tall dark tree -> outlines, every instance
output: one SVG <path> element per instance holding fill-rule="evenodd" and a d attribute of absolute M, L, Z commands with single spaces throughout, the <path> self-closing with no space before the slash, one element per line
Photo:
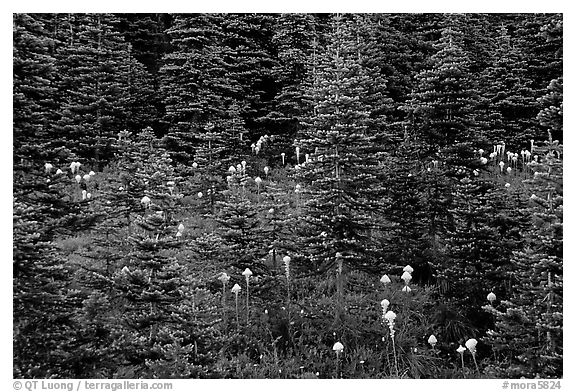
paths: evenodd
<path fill-rule="evenodd" d="M 52 49 L 54 42 L 44 22 L 45 16 L 31 14 L 13 14 L 13 112 L 14 158 L 15 162 L 43 157 L 48 161 L 53 161 L 55 152 L 50 147 L 53 140 L 51 133 L 52 124 L 57 114 L 56 103 L 54 97 L 56 92 L 55 77 L 57 72 L 56 61 L 53 56 Z"/>
<path fill-rule="evenodd" d="M 377 180 L 379 160 L 382 156 L 379 152 L 378 131 L 368 127 L 370 111 L 363 103 L 368 93 L 371 80 L 360 64 L 355 26 L 351 18 L 338 15 L 332 21 L 333 30 L 323 56 L 319 55 L 312 95 L 315 104 L 314 111 L 296 142 L 303 154 L 309 154 L 310 161 L 302 164 L 297 171 L 298 186 L 303 195 L 304 205 L 310 230 L 308 247 L 318 250 L 309 256 L 315 268 L 333 269 L 336 264 L 335 254 L 342 254 L 350 268 L 369 268 L 371 260 L 368 250 L 372 248 L 369 233 L 374 222 L 370 214 L 378 208 L 380 187 Z"/>
<path fill-rule="evenodd" d="M 116 28 L 117 18 L 108 14 L 71 14 L 54 16 L 61 19 L 58 28 L 58 33 L 61 41 L 56 50 L 57 66 L 59 70 L 58 87 L 58 94 L 60 117 L 55 127 L 55 138 L 54 145 L 64 145 L 80 157 L 89 159 L 101 167 L 112 156 L 111 145 L 113 140 L 125 125 L 123 119 L 126 113 L 124 105 L 126 101 L 126 73 L 124 69 L 126 44 Z"/>

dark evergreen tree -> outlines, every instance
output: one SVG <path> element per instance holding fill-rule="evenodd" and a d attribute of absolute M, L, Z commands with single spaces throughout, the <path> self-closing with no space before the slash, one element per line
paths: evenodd
<path fill-rule="evenodd" d="M 531 163 L 535 171 L 534 176 L 528 183 L 528 193 L 534 192 L 530 198 L 526 211 L 532 218 L 531 228 L 524 234 L 526 238 L 526 247 L 513 253 L 510 275 L 511 291 L 510 296 L 504 296 L 499 304 L 484 308 L 496 316 L 496 328 L 490 339 L 494 344 L 496 352 L 504 358 L 501 373 L 509 377 L 562 377 L 563 335 L 563 209 L 563 177 L 562 160 L 558 158 L 563 148 L 550 140 L 548 144 L 535 149 L 542 158 L 542 163 Z"/>
<path fill-rule="evenodd" d="M 538 100 L 541 109 L 537 117 L 541 126 L 546 127 L 549 131 L 553 140 L 557 140 L 561 143 L 563 139 L 563 78 L 551 80 L 547 90 L 547 94 L 542 97 Z"/>
<path fill-rule="evenodd" d="M 60 43 L 57 47 L 55 55 L 57 59 L 58 79 L 59 120 L 55 126 L 55 146 L 63 145 L 80 157 L 94 161 L 101 169 L 106 161 L 112 156 L 111 145 L 114 138 L 123 128 L 126 109 L 123 105 L 126 99 L 125 73 L 123 71 L 125 60 L 124 52 L 127 47 L 116 28 L 117 18 L 108 14 L 70 14 L 54 16 L 62 20 L 57 26 Z"/>
<path fill-rule="evenodd" d="M 309 255 L 312 268 L 332 269 L 336 264 L 335 254 L 339 253 L 345 256 L 346 263 L 352 270 L 373 267 L 369 249 L 373 249 L 369 233 L 374 224 L 371 214 L 378 209 L 380 189 L 377 179 L 379 161 L 382 157 L 378 150 L 379 131 L 368 128 L 370 108 L 363 105 L 371 81 L 368 74 L 362 69 L 358 56 L 357 38 L 354 25 L 350 19 L 338 15 L 333 18 L 333 31 L 324 56 L 319 57 L 312 94 L 315 104 L 314 111 L 296 142 L 303 153 L 309 154 L 310 160 L 299 167 L 296 173 L 300 182 L 297 186 L 304 196 L 305 219 L 310 230 L 306 247 L 315 250 Z"/>
<path fill-rule="evenodd" d="M 52 123 L 56 115 L 56 103 L 54 98 L 56 90 L 54 79 L 57 71 L 52 51 L 54 43 L 46 26 L 42 15 L 28 14 L 14 14 L 13 19 L 13 132 L 14 162 L 32 161 L 42 157 L 48 161 L 53 161 L 56 152 L 50 148 L 54 138 L 51 133 Z"/>

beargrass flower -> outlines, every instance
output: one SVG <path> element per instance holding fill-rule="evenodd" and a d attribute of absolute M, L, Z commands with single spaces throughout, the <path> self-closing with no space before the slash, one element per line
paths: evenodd
<path fill-rule="evenodd" d="M 402 291 L 405 292 L 410 292 L 413 290 L 407 285 L 403 287 Z"/>
<path fill-rule="evenodd" d="M 338 342 L 336 342 L 333 347 L 333 351 L 335 351 L 338 356 L 342 351 L 343 351 L 344 347 L 342 343 Z"/>
<path fill-rule="evenodd" d="M 491 292 L 487 295 L 487 299 L 492 303 L 495 299 L 496 301 L 496 295 L 492 292 Z"/>
<path fill-rule="evenodd" d="M 396 314 L 392 311 L 387 311 L 384 317 L 390 324 L 391 322 L 393 323 L 396 318 Z"/>
<path fill-rule="evenodd" d="M 407 285 L 408 285 L 412 278 L 412 276 L 410 272 L 406 271 L 402 274 L 401 278 L 406 284 Z"/>
<path fill-rule="evenodd" d="M 76 182 L 79 183 L 80 183 L 80 182 L 82 179 L 83 178 L 79 175 L 76 175 L 75 178 Z"/>
<path fill-rule="evenodd" d="M 56 175 L 60 175 L 64 173 L 63 172 L 61 169 L 57 169 L 56 174 Z"/>
<path fill-rule="evenodd" d="M 506 183 L 504 186 L 507 188 L 511 186 L 510 183 Z"/>
<path fill-rule="evenodd" d="M 180 223 L 177 229 L 179 232 L 183 232 L 185 230 L 185 226 L 181 223 Z"/>
<path fill-rule="evenodd" d="M 149 207 L 149 206 L 151 202 L 150 198 L 148 196 L 144 196 L 141 200 L 141 205 L 142 203 L 145 207 Z"/>
<path fill-rule="evenodd" d="M 83 178 L 87 183 L 91 178 L 91 176 L 89 174 L 85 174 L 83 177 Z"/>
<path fill-rule="evenodd" d="M 197 198 L 202 198 L 203 197 L 203 193 L 202 192 L 198 192 L 197 196 L 199 197 Z"/>
<path fill-rule="evenodd" d="M 46 173 L 49 173 L 53 167 L 53 165 L 49 163 L 45 163 L 45 169 Z"/>
<path fill-rule="evenodd" d="M 381 304 L 382 310 L 382 314 L 384 318 L 385 316 L 387 311 L 390 304 L 389 300 L 385 299 L 383 299 L 380 304 Z"/>
<path fill-rule="evenodd" d="M 466 341 L 465 345 L 472 354 L 475 354 L 476 350 L 477 342 L 477 340 L 472 338 Z"/>
<path fill-rule="evenodd" d="M 385 285 L 389 283 L 391 283 L 391 281 L 387 274 L 386 274 L 381 277 L 380 282 L 384 284 Z"/>
<path fill-rule="evenodd" d="M 230 277 L 226 272 L 222 272 L 218 278 L 224 285 L 227 284 L 230 279 Z M 238 287 L 240 287 L 239 285 Z"/>
<path fill-rule="evenodd" d="M 437 342 L 437 338 L 432 334 L 432 336 L 431 334 L 428 340 L 428 343 L 434 348 Z"/>
<path fill-rule="evenodd" d="M 90 171 L 89 174 L 91 176 L 95 176 L 96 173 L 94 171 Z"/>

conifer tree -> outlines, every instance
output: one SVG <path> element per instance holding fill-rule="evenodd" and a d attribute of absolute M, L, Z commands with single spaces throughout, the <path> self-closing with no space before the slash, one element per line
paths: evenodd
<path fill-rule="evenodd" d="M 502 373 L 509 377 L 562 377 L 563 338 L 563 243 L 562 239 L 563 227 L 563 177 L 562 160 L 558 158 L 562 148 L 550 140 L 548 144 L 535 150 L 543 157 L 541 163 L 533 163 L 534 177 L 528 181 L 528 191 L 532 193 L 526 211 L 532 218 L 530 230 L 526 233 L 526 247 L 513 253 L 510 275 L 512 293 L 494 307 L 490 306 L 485 309 L 495 315 L 497 321 L 495 331 L 491 337 L 497 353 L 504 357 L 505 361 Z"/>
<path fill-rule="evenodd" d="M 300 188 L 305 198 L 304 205 L 310 229 L 310 248 L 318 249 L 318 253 L 309 255 L 313 268 L 332 269 L 336 264 L 335 253 L 345 255 L 346 264 L 351 268 L 368 268 L 370 264 L 367 250 L 371 249 L 369 233 L 373 223 L 369 212 L 376 210 L 379 202 L 376 196 L 380 190 L 377 181 L 378 164 L 381 157 L 378 152 L 378 131 L 368 128 L 369 109 L 362 104 L 371 82 L 359 63 L 353 24 L 348 18 L 338 15 L 333 18 L 333 30 L 330 42 L 316 69 L 315 82 L 313 87 L 314 111 L 296 143 L 304 153 L 308 153 L 311 158 L 309 162 L 301 165 L 297 173 Z"/>
<path fill-rule="evenodd" d="M 541 126 L 546 127 L 549 131 L 553 140 L 557 140 L 562 144 L 563 136 L 563 78 L 559 78 L 551 81 L 547 89 L 547 94 L 542 97 L 538 100 L 541 108 L 542 108 L 538 114 L 537 118 Z"/>
<path fill-rule="evenodd" d="M 57 71 L 54 58 L 51 49 L 54 43 L 41 15 L 31 14 L 13 14 L 13 116 L 14 158 L 15 162 L 43 157 L 47 160 L 53 160 L 55 151 L 50 148 L 52 142 L 51 127 L 56 114 L 56 103 L 54 97 L 56 90 L 54 79 Z"/>
<path fill-rule="evenodd" d="M 55 132 L 58 136 L 56 145 L 61 144 L 67 147 L 79 157 L 93 160 L 100 170 L 112 155 L 111 146 L 113 139 L 122 129 L 125 112 L 126 87 L 123 81 L 124 50 L 126 46 L 116 27 L 118 19 L 109 14 L 71 14 L 64 16 L 55 16 L 62 20 L 58 26 L 58 35 L 60 42 L 56 50 L 57 65 L 59 70 L 58 91 L 60 118 L 55 126 Z"/>
<path fill-rule="evenodd" d="M 244 132 L 240 115 L 241 106 L 239 100 L 242 90 L 232 75 L 232 54 L 224 41 L 223 30 L 224 16 L 219 14 L 202 14 L 198 15 L 178 15 L 168 31 L 173 51 L 164 56 L 164 64 L 161 70 L 161 84 L 166 106 L 166 120 L 170 127 L 166 140 L 166 146 L 172 153 L 176 162 L 189 164 L 194 160 L 195 147 L 206 132 L 214 130 L 219 138 L 213 142 L 215 149 L 217 144 L 224 148 L 218 158 L 235 157 L 242 142 Z"/>
<path fill-rule="evenodd" d="M 313 48 L 318 39 L 315 29 L 315 18 L 308 14 L 281 14 L 276 18 L 272 43 L 277 53 L 278 60 L 274 65 L 272 71 L 277 92 L 272 103 L 272 108 L 268 114 L 266 121 L 270 123 L 271 133 L 280 137 L 275 140 L 271 155 L 277 155 L 293 148 L 292 144 L 297 132 L 301 127 L 301 119 L 311 110 L 310 103 L 306 94 L 311 80 L 310 74 L 311 66 L 310 62 L 313 56 Z"/>

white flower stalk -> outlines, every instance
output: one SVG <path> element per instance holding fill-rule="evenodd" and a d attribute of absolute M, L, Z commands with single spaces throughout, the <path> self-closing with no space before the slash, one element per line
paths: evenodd
<path fill-rule="evenodd" d="M 343 351 L 344 347 L 342 343 L 338 342 L 336 342 L 333 346 L 333 352 L 334 350 L 337 356 Z"/>
<path fill-rule="evenodd" d="M 297 162 L 299 165 L 300 161 L 300 147 L 298 146 L 296 146 L 295 150 L 296 152 Z"/>
<path fill-rule="evenodd" d="M 384 318 L 388 325 L 390 331 L 390 335 L 393 339 L 395 333 L 394 326 L 396 315 L 393 311 L 388 311 L 384 314 Z"/>
<path fill-rule="evenodd" d="M 511 167 L 507 167 L 506 171 L 507 171 L 508 174 L 511 174 L 512 172 L 512 168 Z"/>
<path fill-rule="evenodd" d="M 300 193 L 301 191 L 301 186 L 300 184 L 296 184 L 295 189 L 295 193 Z"/>
<path fill-rule="evenodd" d="M 505 186 L 507 188 L 509 188 L 511 186 L 510 183 L 505 183 L 504 187 Z"/>
<path fill-rule="evenodd" d="M 487 296 L 488 301 L 490 301 L 491 305 L 496 299 L 496 295 L 492 292 L 490 292 Z"/>
<path fill-rule="evenodd" d="M 456 351 L 460 354 L 462 367 L 462 371 L 463 375 L 465 375 L 464 370 L 464 358 L 463 354 L 466 350 L 461 344 Z"/>
<path fill-rule="evenodd" d="M 178 239 L 181 238 L 182 234 L 182 232 L 178 231 L 176 234 L 176 236 Z"/>
<path fill-rule="evenodd" d="M 87 191 L 86 190 L 82 190 L 82 200 L 85 200 L 87 195 Z"/>
<path fill-rule="evenodd" d="M 388 308 L 390 304 L 389 300 L 385 299 L 383 299 L 380 304 L 381 304 L 382 310 L 382 316 L 384 319 L 387 312 Z"/>
<path fill-rule="evenodd" d="M 433 347 L 431 348 L 435 348 L 435 346 L 437 343 L 437 339 L 433 334 L 429 336 L 428 343 Z"/>
<path fill-rule="evenodd" d="M 226 292 L 226 286 L 230 279 L 230 277 L 226 272 L 222 272 L 218 278 L 222 283 L 223 285 L 223 290 L 222 299 L 223 311 L 225 312 Z"/>
<path fill-rule="evenodd" d="M 260 177 L 256 177 L 255 180 L 254 180 L 257 186 L 257 189 L 258 201 L 260 201 L 260 184 L 262 183 L 262 179 Z"/>
<path fill-rule="evenodd" d="M 407 273 L 411 274 L 415 271 L 414 270 L 410 265 L 406 265 L 403 269 L 404 272 L 409 272 Z"/>
<path fill-rule="evenodd" d="M 91 199 L 92 195 L 91 193 L 87 193 L 86 197 L 88 198 L 86 199 Z"/>
<path fill-rule="evenodd" d="M 389 278 L 387 274 L 386 274 L 381 277 L 380 282 L 384 284 L 385 285 L 389 284 L 390 282 L 391 284 L 391 279 Z"/>
<path fill-rule="evenodd" d="M 90 182 L 91 176 L 89 174 L 85 174 L 83 177 L 84 181 L 88 182 L 89 180 Z"/>
<path fill-rule="evenodd" d="M 467 340 L 465 344 L 469 351 L 471 352 L 476 369 L 478 373 L 480 373 L 479 369 L 475 356 L 476 352 L 477 340 L 472 338 L 472 339 Z"/>
<path fill-rule="evenodd" d="M 83 178 L 79 175 L 77 175 L 75 176 L 75 180 L 77 183 L 81 183 L 80 182 L 82 179 Z"/>
<path fill-rule="evenodd" d="M 182 224 L 184 223 L 180 223 L 177 229 L 179 233 L 180 232 L 184 232 L 185 228 L 186 227 Z"/>
<path fill-rule="evenodd" d="M 500 169 L 501 174 L 502 173 L 505 165 L 506 164 L 502 161 L 500 161 L 498 165 L 499 165 Z"/>
<path fill-rule="evenodd" d="M 247 303 L 246 312 L 246 318 L 247 326 L 249 323 L 249 280 L 252 275 L 251 269 L 247 268 L 246 268 L 242 274 L 246 279 L 247 290 L 246 295 L 246 305 Z"/>
<path fill-rule="evenodd" d="M 395 342 L 394 335 L 395 337 L 394 323 L 396 318 L 396 314 L 392 311 L 388 311 L 384 316 L 384 318 L 388 324 L 388 325 L 390 332 L 390 336 L 392 341 L 394 358 L 397 378 L 399 375 L 398 363 L 397 359 L 395 347 Z"/>
<path fill-rule="evenodd" d="M 89 174 L 91 176 L 95 176 L 96 173 L 94 171 L 90 171 Z"/>
<path fill-rule="evenodd" d="M 57 169 L 56 174 L 56 175 L 60 175 L 64 173 L 63 172 L 61 169 Z"/>
<path fill-rule="evenodd" d="M 53 165 L 49 163 L 45 163 L 45 171 L 46 173 L 50 173 L 51 169 L 52 171 Z"/>
<path fill-rule="evenodd" d="M 201 199 L 203 197 L 203 193 L 202 192 L 198 192 L 197 196 L 199 196 L 197 197 Z"/>
<path fill-rule="evenodd" d="M 226 272 L 222 272 L 218 278 L 223 284 L 224 286 L 229 282 L 230 278 L 230 277 Z"/>
<path fill-rule="evenodd" d="M 235 284 L 231 290 L 235 295 L 236 313 L 237 325 L 238 329 L 240 325 L 239 323 L 239 319 L 238 302 L 238 295 L 241 290 L 241 287 L 237 284 Z"/>
<path fill-rule="evenodd" d="M 476 350 L 477 342 L 477 340 L 472 338 L 466 341 L 465 345 L 472 354 L 475 354 Z"/>
<path fill-rule="evenodd" d="M 404 286 L 402 290 L 403 292 L 407 292 L 408 293 L 412 291 L 412 289 L 407 285 L 405 286 Z"/>
<path fill-rule="evenodd" d="M 73 162 L 70 164 L 70 168 L 73 175 L 74 174 L 78 172 L 81 165 L 79 162 Z"/>
<path fill-rule="evenodd" d="M 231 173 L 235 173 L 236 172 L 236 168 L 233 166 L 229 166 L 231 167 L 227 170 Z"/>
<path fill-rule="evenodd" d="M 145 208 L 149 208 L 150 204 L 151 204 L 151 200 L 148 196 L 144 196 L 141 200 L 141 204 L 143 204 Z"/>
<path fill-rule="evenodd" d="M 484 157 L 482 157 L 481 156 L 480 161 L 482 165 L 486 165 L 488 161 L 488 159 Z"/>
<path fill-rule="evenodd" d="M 282 164 L 285 165 L 285 153 L 281 153 L 282 160 Z"/>
<path fill-rule="evenodd" d="M 266 176 L 267 177 L 269 173 L 270 168 L 267 166 L 264 167 L 264 172 Z"/>
<path fill-rule="evenodd" d="M 408 285 L 412 278 L 412 276 L 410 272 L 406 271 L 402 273 L 401 279 L 404 280 L 405 284 Z"/>
<path fill-rule="evenodd" d="M 197 169 L 198 168 L 198 164 L 195 162 L 194 161 L 192 165 L 193 169 Z"/>
<path fill-rule="evenodd" d="M 344 347 L 342 343 L 338 342 L 336 342 L 332 348 L 336 355 L 336 362 L 337 360 L 336 367 L 336 375 L 337 379 L 339 377 L 340 369 L 340 355 L 344 349 Z"/>
<path fill-rule="evenodd" d="M 291 259 L 289 256 L 285 256 L 283 257 L 283 261 L 285 268 L 285 272 L 288 282 L 290 279 L 290 265 Z"/>

